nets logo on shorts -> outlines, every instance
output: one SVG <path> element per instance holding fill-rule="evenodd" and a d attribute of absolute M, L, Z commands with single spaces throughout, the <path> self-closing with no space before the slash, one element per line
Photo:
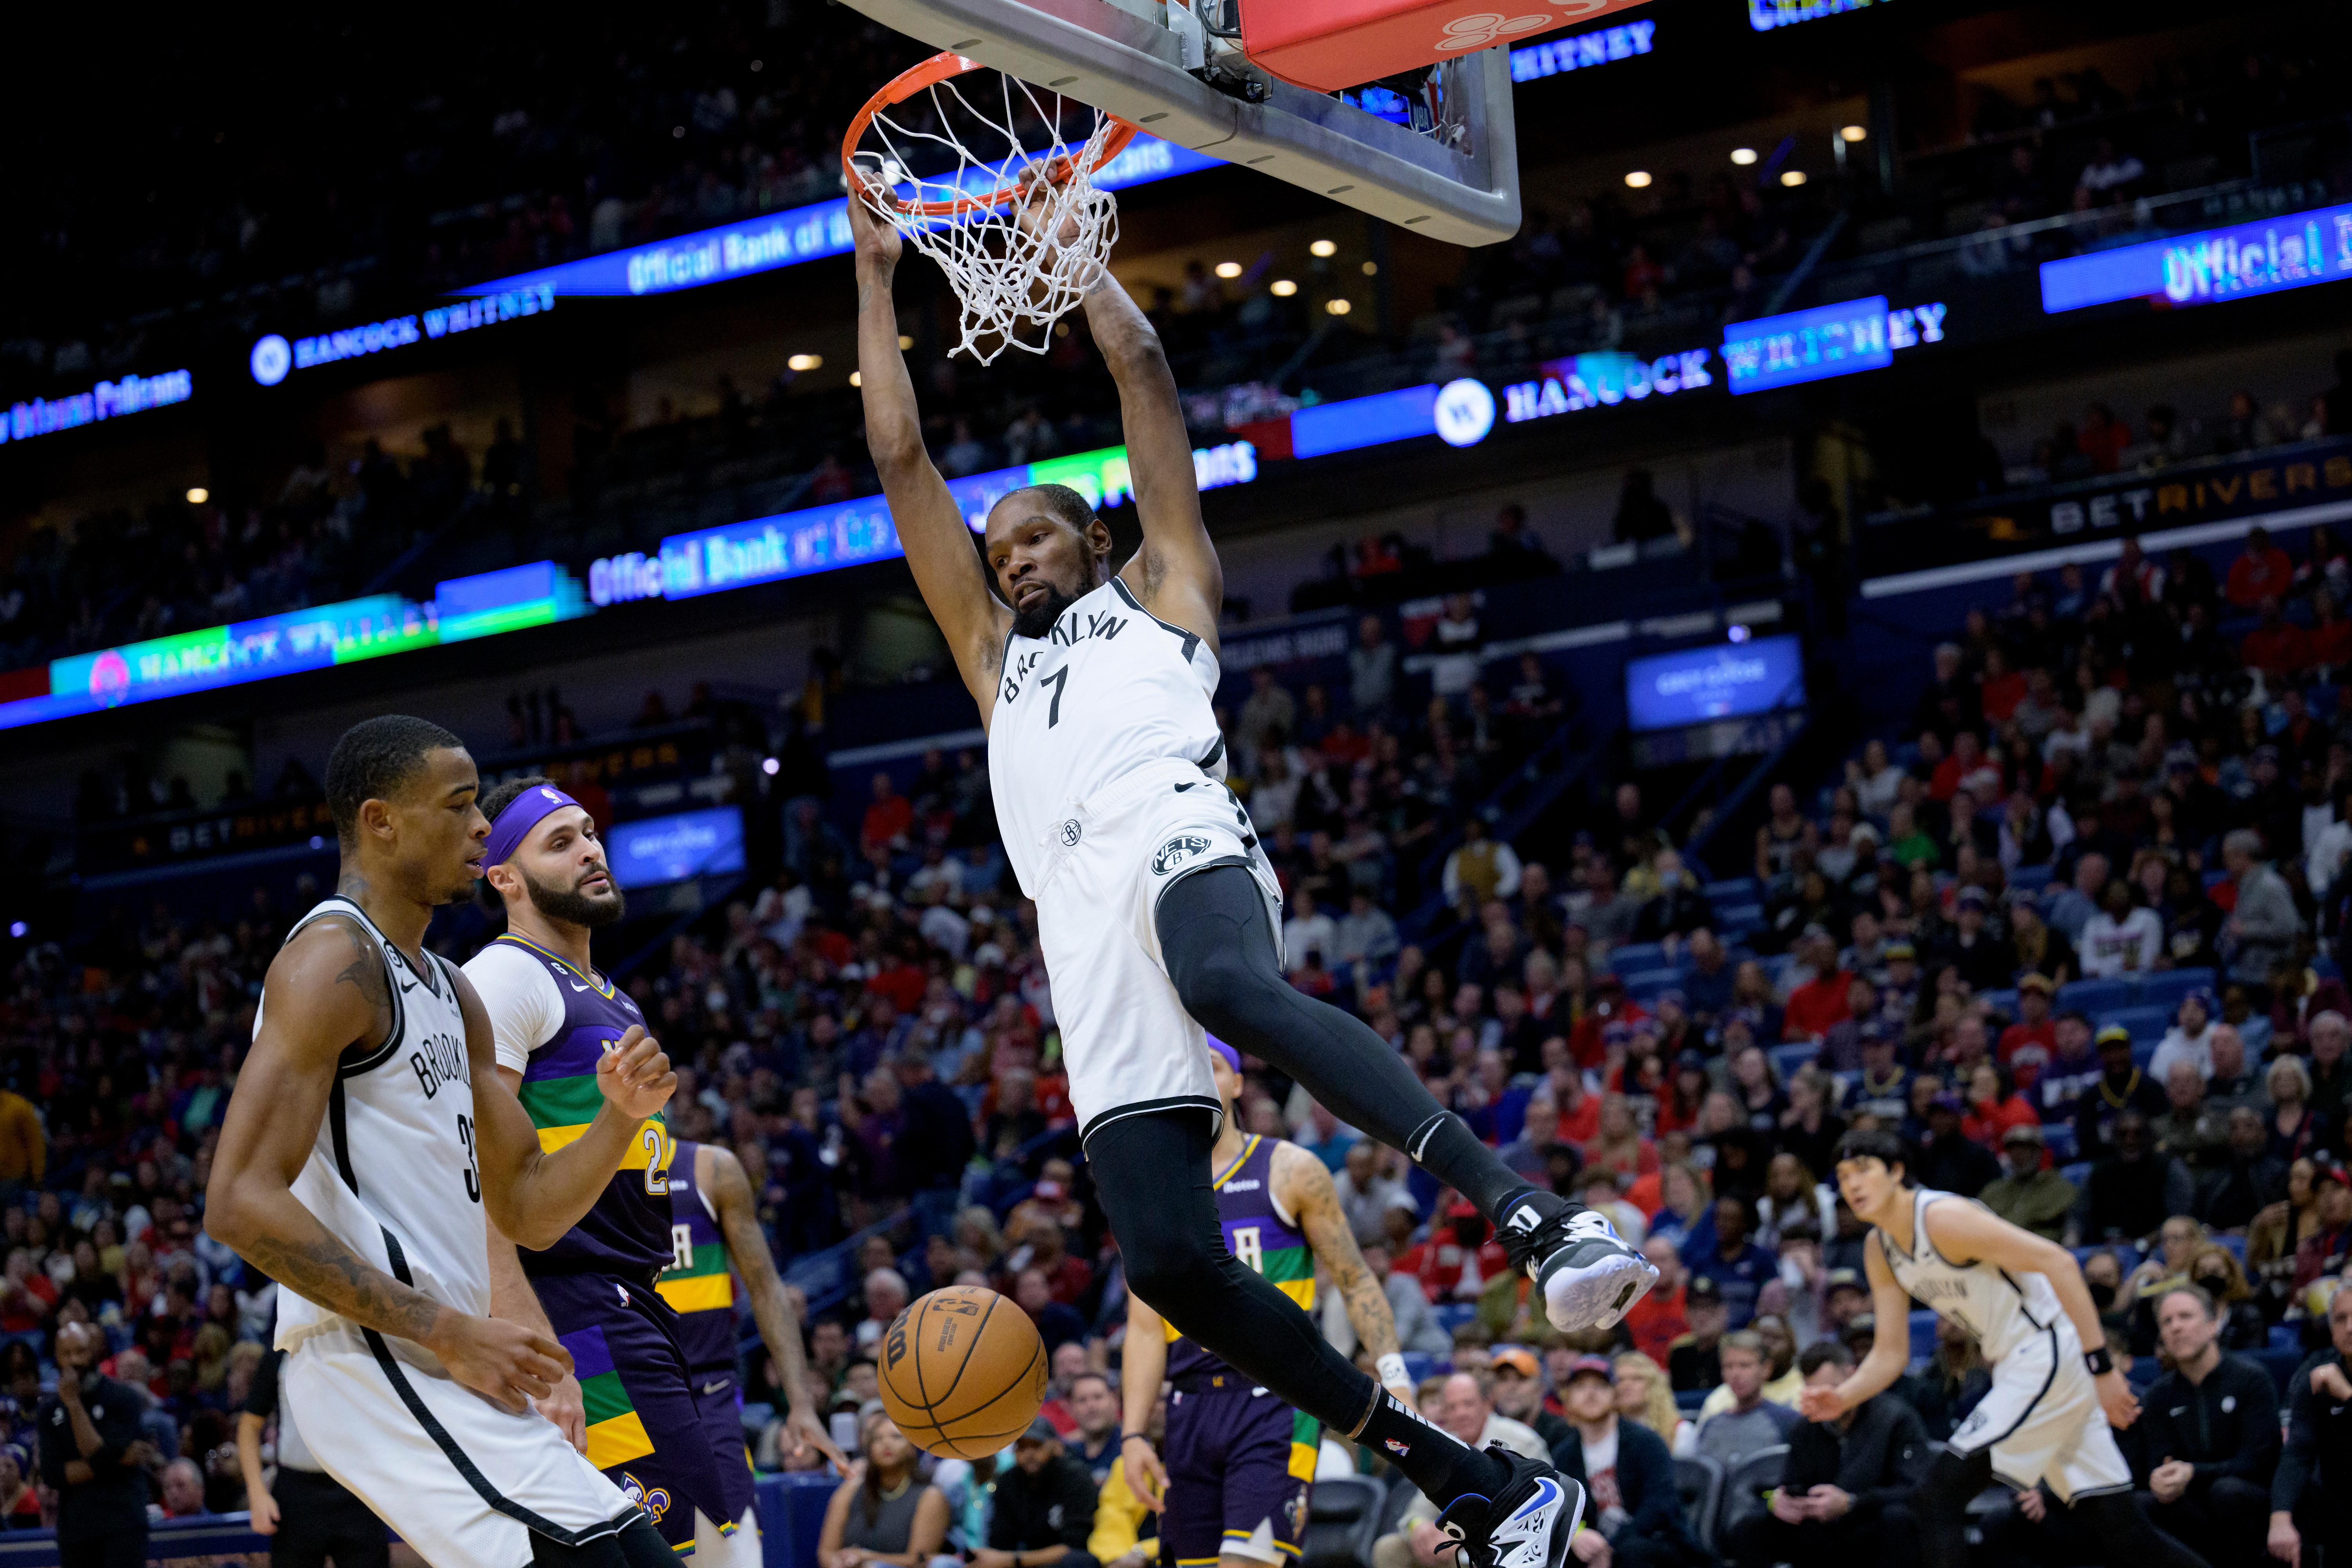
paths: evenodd
<path fill-rule="evenodd" d="M 1154 875 L 1165 876 L 1208 852 L 1213 846 L 1206 837 L 1196 834 L 1184 834 L 1171 838 L 1160 847 L 1150 862 Z"/>
<path fill-rule="evenodd" d="M 1056 831 L 1060 843 L 1066 847 L 1074 847 L 1079 843 L 1082 834 L 1081 825 L 1076 817 L 1062 822 Z"/>

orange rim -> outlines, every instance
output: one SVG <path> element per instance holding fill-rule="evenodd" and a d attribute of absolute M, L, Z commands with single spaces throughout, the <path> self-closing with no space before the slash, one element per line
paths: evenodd
<path fill-rule="evenodd" d="M 952 200 L 911 202 L 873 185 L 853 162 L 860 142 L 877 113 L 953 78 L 985 68 L 981 63 L 950 52 L 940 52 L 893 79 L 864 104 L 851 121 L 843 142 L 843 163 L 853 190 L 865 193 L 870 200 L 908 216 L 955 216 L 990 210 L 1016 202 L 1021 195 L 1018 184 L 1004 184 L 988 193 Z M 1085 171 L 1088 174 L 1117 156 L 1139 131 L 1139 126 L 1110 114 L 1111 129 Z M 1046 177 L 1055 184 L 1066 183 L 1076 170 L 1081 154 L 1060 153 L 1045 163 Z"/>

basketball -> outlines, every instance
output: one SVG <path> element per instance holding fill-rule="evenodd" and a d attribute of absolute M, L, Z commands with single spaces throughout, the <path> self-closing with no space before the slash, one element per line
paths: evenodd
<path fill-rule="evenodd" d="M 880 1394 L 885 1409 L 910 1442 L 933 1456 L 974 1460 L 1003 1451 L 1035 1417 L 1045 1399 L 1049 1366 L 1041 1338 L 1027 1314 L 1012 1300 L 982 1287 L 952 1287 L 933 1291 L 915 1301 L 893 1321 L 885 1337 L 879 1373 Z"/>

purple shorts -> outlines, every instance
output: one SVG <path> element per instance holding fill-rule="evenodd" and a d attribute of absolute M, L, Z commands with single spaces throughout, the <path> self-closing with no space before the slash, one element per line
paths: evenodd
<path fill-rule="evenodd" d="M 1162 1521 L 1163 1562 L 1182 1568 L 1202 1568 L 1223 1556 L 1239 1556 L 1270 1563 L 1296 1563 L 1307 1522 L 1309 1489 L 1320 1440 L 1320 1425 L 1234 1371 L 1188 1378 L 1170 1397 L 1164 1461 L 1170 1480 Z"/>

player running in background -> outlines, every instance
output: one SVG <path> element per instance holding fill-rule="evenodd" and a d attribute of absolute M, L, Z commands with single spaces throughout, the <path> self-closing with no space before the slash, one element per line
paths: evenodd
<path fill-rule="evenodd" d="M 2095 1530 L 2111 1563 L 2139 1568 L 2197 1568 L 2200 1559 L 2151 1524 L 2133 1500 L 2133 1479 L 2111 1429 L 2137 1418 L 2137 1401 L 2109 1360 L 2098 1315 L 2074 1257 L 2062 1247 L 2000 1219 L 1976 1201 L 1911 1184 L 1907 1147 L 1892 1132 L 1857 1129 L 1840 1139 L 1836 1172 L 1840 1192 L 1857 1216 L 1873 1226 L 1864 1250 L 1877 1328 L 1870 1352 L 1852 1374 L 1833 1386 L 1807 1386 L 1799 1405 L 1809 1420 L 1828 1422 L 1891 1386 L 1908 1363 L 1910 1303 L 1915 1300 L 1968 1331 L 1992 1366 L 1992 1386 L 1932 1462 L 1916 1497 L 1924 1568 L 1964 1568 L 1968 1561 L 1966 1507 L 1994 1480 L 2022 1492 L 2042 1483 Z"/>
<path fill-rule="evenodd" d="M 813 1446 L 845 1473 L 849 1464 L 819 1421 L 809 1387 L 800 1322 L 770 1251 L 747 1174 L 734 1152 L 718 1145 L 678 1141 L 669 1169 L 672 1258 L 656 1288 L 677 1314 L 678 1335 L 713 1449 L 722 1467 L 749 1468 L 740 1415 L 742 1395 L 737 1382 L 739 1331 L 733 1279 L 741 1277 L 763 1344 L 773 1360 L 789 1410 L 782 1442 L 786 1454 L 798 1456 Z"/>
<path fill-rule="evenodd" d="M 1165 1380 L 1169 1386 L 1164 1465 L 1148 1443 L 1121 1442 L 1128 1486 L 1147 1506 L 1162 1512 L 1163 1559 L 1183 1568 L 1246 1568 L 1294 1560 L 1299 1556 L 1322 1426 L 1166 1324 L 1153 1309 L 1130 1293 L 1122 1374 L 1125 1433 L 1147 1429 Z M 1291 1142 L 1242 1132 L 1234 1109 L 1243 1086 L 1237 1053 L 1213 1037 L 1207 1043 L 1224 1116 L 1211 1156 L 1211 1182 L 1225 1243 L 1231 1254 L 1309 1312 L 1315 1306 L 1318 1265 L 1328 1272 L 1358 1335 L 1391 1394 L 1410 1405 L 1412 1394 L 1383 1285 L 1366 1268 L 1339 1201 L 1330 1173 L 1319 1159 Z"/>
<path fill-rule="evenodd" d="M 676 1086 L 666 1058 L 641 1027 L 622 1031 L 589 1062 L 575 1138 L 550 1151 L 496 1071 L 489 1018 L 467 978 L 422 945 L 434 909 L 470 894 L 488 835 L 474 763 L 455 734 L 421 720 L 387 714 L 352 728 L 331 752 L 325 784 L 342 856 L 337 892 L 299 921 L 269 968 L 249 1050 L 225 1119 L 206 1195 L 206 1229 L 278 1283 L 282 1398 L 318 1463 L 436 1567 L 654 1568 L 673 1557 L 643 1512 L 530 1407 L 573 1369 L 563 1347 L 542 1331 L 492 1316 L 488 1225 L 534 1248 L 551 1246 L 587 1215 Z"/>
<path fill-rule="evenodd" d="M 1442 1509 L 1441 1522 L 1484 1568 L 1504 1555 L 1530 1568 L 1559 1568 L 1581 1505 L 1581 1490 L 1548 1466 L 1496 1448 L 1480 1454 L 1420 1418 L 1331 1347 L 1293 1300 L 1232 1258 L 1223 1241 L 1209 1167 L 1221 1114 L 1202 1026 L 1292 1077 L 1337 1116 L 1408 1153 L 1490 1215 L 1564 1330 L 1614 1322 L 1657 1275 L 1600 1216 L 1528 1184 L 1431 1096 L 1396 1050 L 1361 1021 L 1287 984 L 1279 951 L 1279 889 L 1245 814 L 1223 784 L 1223 741 L 1213 709 L 1223 573 L 1204 527 L 1178 389 L 1151 324 L 1107 272 L 1082 307 L 1118 390 L 1142 545 L 1114 574 L 1109 531 L 1081 495 L 1062 486 L 1028 486 L 996 501 L 980 543 L 926 452 L 891 290 L 901 239 L 854 196 L 861 382 L 869 446 L 907 560 L 986 724 L 992 795 L 1008 858 L 1036 911 L 1082 1141 L 1135 1294 L 1190 1338 L 1292 1405 L 1386 1454 Z"/>
<path fill-rule="evenodd" d="M 562 1385 L 546 1413 L 580 1443 L 589 1460 L 645 1507 L 673 1551 L 760 1568 L 759 1533 L 731 1382 L 703 1395 L 680 1338 L 678 1316 L 656 1284 L 675 1258 L 670 1175 L 675 1143 L 660 1116 L 645 1123 L 587 1215 L 551 1247 L 520 1254 L 500 1236 L 490 1238 L 497 1315 L 551 1331 L 572 1355 L 580 1375 Z M 465 965 L 490 1021 L 499 1079 L 519 1098 L 544 1147 L 558 1150 L 578 1136 L 593 1096 L 593 1066 L 613 1040 L 643 1023 L 637 1004 L 591 964 L 591 932 L 621 918 L 625 902 L 588 811 L 544 778 L 530 777 L 496 785 L 481 802 L 491 826 L 483 858 L 484 876 L 504 904 L 509 928 Z M 793 1417 L 803 1432 L 820 1431 L 804 1394 Z M 711 1435 L 732 1427 L 735 1442 L 725 1459 Z"/>

